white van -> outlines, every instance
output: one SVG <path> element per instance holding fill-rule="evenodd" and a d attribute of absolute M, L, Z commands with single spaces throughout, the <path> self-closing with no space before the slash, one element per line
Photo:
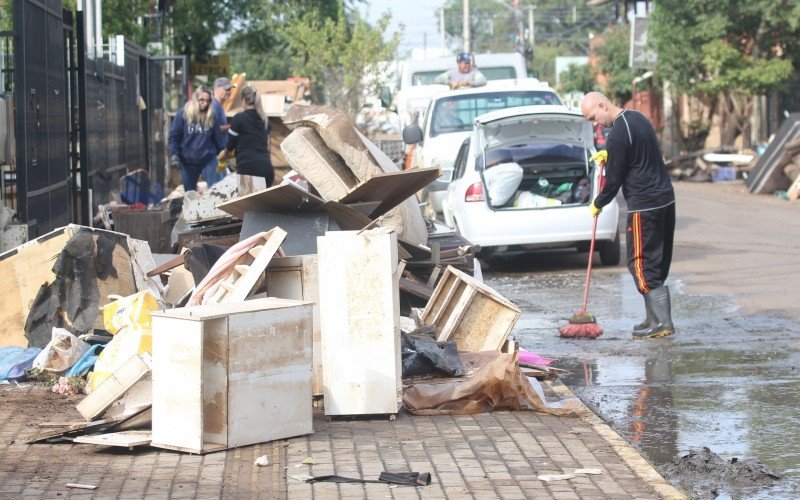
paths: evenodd
<path fill-rule="evenodd" d="M 435 84 L 434 80 L 439 75 L 444 72 L 457 67 L 456 55 L 426 59 L 412 59 L 400 62 L 398 70 L 397 89 L 394 99 L 395 107 L 399 116 L 399 130 L 415 122 L 421 125 L 420 119 L 433 96 L 449 90 L 448 86 Z M 507 53 L 474 54 L 475 67 L 490 81 L 497 80 L 526 79 L 527 75 L 524 57 L 519 52 Z"/>
<path fill-rule="evenodd" d="M 445 71 L 456 68 L 456 55 L 420 60 L 407 60 L 400 63 L 398 90 L 403 90 L 413 86 L 434 84 L 435 78 Z M 503 80 L 527 78 L 527 74 L 524 57 L 519 52 L 507 53 L 473 54 L 474 66 L 489 80 Z"/>

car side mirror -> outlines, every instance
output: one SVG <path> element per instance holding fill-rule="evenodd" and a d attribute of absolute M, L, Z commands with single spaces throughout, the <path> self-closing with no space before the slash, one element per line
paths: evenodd
<path fill-rule="evenodd" d="M 416 144 L 422 142 L 423 137 L 423 133 L 421 128 L 416 124 L 412 124 L 407 126 L 403 129 L 402 136 L 403 142 L 407 144 Z"/>

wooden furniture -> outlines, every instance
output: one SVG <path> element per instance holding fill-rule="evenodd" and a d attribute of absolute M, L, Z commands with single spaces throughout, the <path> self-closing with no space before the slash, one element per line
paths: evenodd
<path fill-rule="evenodd" d="M 399 315 L 399 277 L 401 270 L 398 261 L 397 234 L 381 228 L 358 233 L 350 231 L 329 232 L 318 238 L 319 278 L 319 294 L 325 415 L 396 414 L 402 398 L 402 383 Z"/>
<path fill-rule="evenodd" d="M 519 308 L 491 288 L 452 266 L 448 266 L 423 312 L 422 319 L 424 324 L 437 326 L 438 341 L 455 339 L 459 350 L 475 352 L 500 349 L 513 328 L 521 312 Z"/>
<path fill-rule="evenodd" d="M 320 328 L 318 259 L 316 254 L 272 258 L 266 270 L 266 282 L 267 296 L 272 297 L 305 301 L 313 304 L 312 343 L 312 392 L 314 396 L 322 396 L 324 392 L 323 386 L 321 337 Z"/>
<path fill-rule="evenodd" d="M 152 446 L 194 453 L 203 453 L 312 433 L 311 370 L 311 344 L 312 314 L 311 305 L 303 302 L 272 298 L 264 298 L 238 303 L 212 304 L 152 313 L 153 346 L 152 385 L 153 405 Z"/>

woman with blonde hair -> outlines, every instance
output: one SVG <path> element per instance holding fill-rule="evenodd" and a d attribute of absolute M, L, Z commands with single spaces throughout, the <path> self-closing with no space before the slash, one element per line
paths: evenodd
<path fill-rule="evenodd" d="M 274 178 L 274 171 L 269 151 L 269 123 L 261 104 L 260 95 L 251 87 L 247 86 L 242 89 L 241 97 L 244 107 L 243 111 L 235 115 L 228 131 L 227 147 L 219 154 L 219 161 L 223 163 L 234 149 L 236 153 L 236 171 L 241 174 L 264 177 L 268 187 L 272 185 Z"/>
<path fill-rule="evenodd" d="M 180 168 L 182 181 L 185 191 L 196 190 L 198 178 L 202 174 L 209 187 L 223 178 L 225 174 L 217 172 L 217 153 L 224 148 L 225 135 L 219 127 L 226 124 L 226 117 L 212 104 L 213 94 L 206 86 L 199 86 L 183 108 L 179 110 L 173 122 L 169 135 L 170 160 L 172 165 Z"/>

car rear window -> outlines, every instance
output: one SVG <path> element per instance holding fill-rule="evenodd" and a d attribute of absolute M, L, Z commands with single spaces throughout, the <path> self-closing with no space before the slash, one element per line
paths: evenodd
<path fill-rule="evenodd" d="M 433 111 L 431 126 L 431 136 L 433 137 L 440 134 L 471 130 L 474 120 L 478 116 L 491 111 L 521 106 L 538 105 L 558 105 L 562 104 L 558 96 L 554 92 L 541 90 L 530 90 L 526 91 L 504 91 L 447 97 L 438 100 Z"/>

